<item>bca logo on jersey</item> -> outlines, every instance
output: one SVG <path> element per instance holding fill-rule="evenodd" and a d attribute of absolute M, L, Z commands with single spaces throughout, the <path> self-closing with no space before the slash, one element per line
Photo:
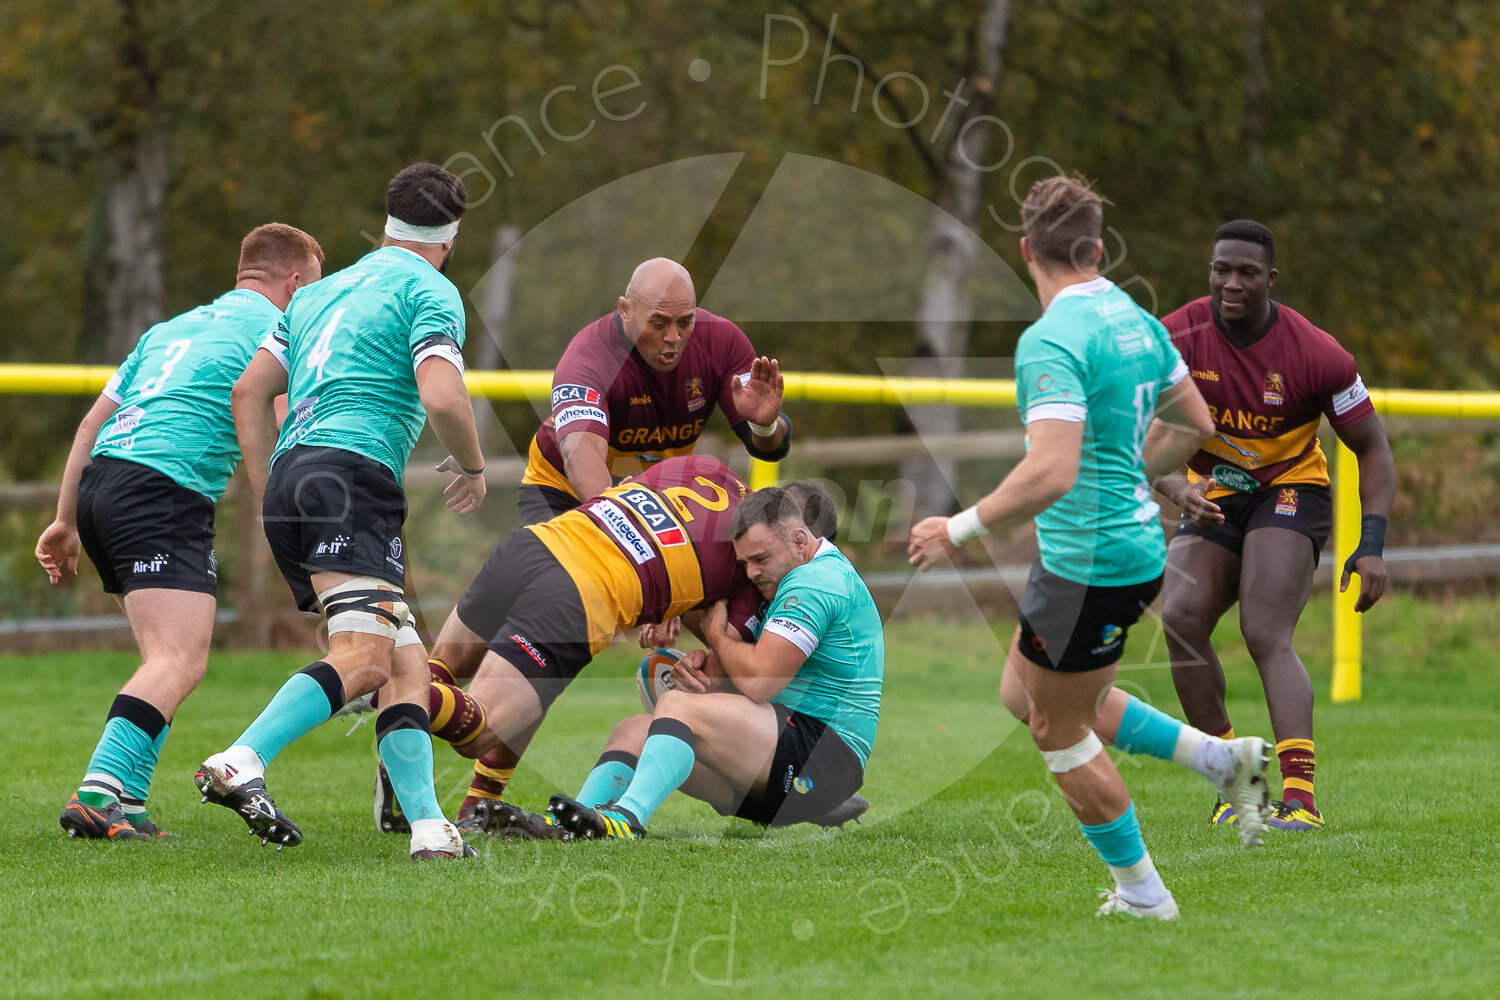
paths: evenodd
<path fill-rule="evenodd" d="M 552 394 L 552 409 L 555 410 L 564 404 L 577 403 L 596 405 L 601 402 L 601 394 L 596 390 L 583 385 L 571 384 L 563 384 L 554 388 Z"/>
<path fill-rule="evenodd" d="M 686 544 L 687 539 L 683 529 L 676 519 L 665 507 L 655 495 L 643 489 L 632 489 L 620 494 L 619 500 L 640 516 L 643 521 L 661 546 L 672 547 Z"/>

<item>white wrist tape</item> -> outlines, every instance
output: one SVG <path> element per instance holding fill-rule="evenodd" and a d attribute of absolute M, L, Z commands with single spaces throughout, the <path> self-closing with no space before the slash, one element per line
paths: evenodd
<path fill-rule="evenodd" d="M 1104 751 L 1103 745 L 1096 734 L 1091 731 L 1080 742 L 1063 750 L 1040 751 L 1050 770 L 1055 774 L 1068 772 L 1084 766 Z"/>
<path fill-rule="evenodd" d="M 456 220 L 443 226 L 417 226 L 402 221 L 392 216 L 387 216 L 384 233 L 389 238 L 397 241 L 437 244 L 446 244 L 454 241 L 460 224 Z"/>
<path fill-rule="evenodd" d="M 747 419 L 747 423 L 749 428 L 754 435 L 762 437 L 769 437 L 774 435 L 780 427 L 779 416 L 770 426 L 761 425 Z"/>
<path fill-rule="evenodd" d="M 948 519 L 947 528 L 950 541 L 956 546 L 960 546 L 973 539 L 990 534 L 979 518 L 976 505 L 966 509 Z"/>

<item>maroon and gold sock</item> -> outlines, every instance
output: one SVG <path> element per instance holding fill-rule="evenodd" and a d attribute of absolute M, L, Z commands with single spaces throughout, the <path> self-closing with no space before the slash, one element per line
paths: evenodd
<path fill-rule="evenodd" d="M 457 685 L 457 679 L 445 662 L 439 659 L 429 657 L 428 662 L 429 672 L 433 681 L 444 684 Z"/>
<path fill-rule="evenodd" d="M 470 813 L 478 801 L 500 799 L 515 770 L 514 763 L 507 766 L 509 755 L 503 748 L 498 748 L 483 755 L 475 761 L 473 778 L 467 795 L 461 804 L 459 811 L 460 816 Z"/>
<path fill-rule="evenodd" d="M 1225 727 L 1222 731 L 1211 734 L 1221 739 L 1228 741 L 1236 738 L 1232 724 Z"/>
<path fill-rule="evenodd" d="M 1278 741 L 1275 746 L 1282 777 L 1282 800 L 1292 806 L 1300 806 L 1310 812 L 1317 813 L 1314 801 L 1314 777 L 1315 767 L 1314 742 L 1310 739 L 1297 738 Z"/>
<path fill-rule="evenodd" d="M 486 713 L 480 704 L 459 688 L 451 684 L 433 681 L 429 685 L 429 713 L 432 735 L 446 741 L 455 748 L 459 748 L 471 741 L 487 729 Z"/>

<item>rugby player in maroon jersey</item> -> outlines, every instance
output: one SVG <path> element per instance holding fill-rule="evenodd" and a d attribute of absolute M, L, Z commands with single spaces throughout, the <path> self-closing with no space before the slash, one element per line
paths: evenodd
<path fill-rule="evenodd" d="M 1274 236 L 1260 223 L 1238 220 L 1219 227 L 1214 236 L 1208 296 L 1189 303 L 1163 319 L 1213 415 L 1216 432 L 1180 473 L 1162 479 L 1157 489 L 1181 509 L 1181 522 L 1169 546 L 1163 616 L 1175 687 L 1189 723 L 1209 733 L 1231 738 L 1234 732 L 1225 707 L 1225 677 L 1210 640 L 1217 621 L 1238 599 L 1242 635 L 1263 682 L 1283 780 L 1282 798 L 1266 826 L 1302 832 L 1324 826 L 1314 799 L 1313 689 L 1308 674 L 1292 644 L 1293 631 L 1310 594 L 1313 573 L 1331 528 L 1332 507 L 1326 459 L 1316 437 L 1322 416 L 1358 459 L 1362 522 L 1359 546 L 1342 567 L 1341 590 L 1347 589 L 1353 573 L 1361 579 L 1355 611 L 1368 611 L 1386 591 L 1387 575 L 1382 555 L 1386 522 L 1394 492 L 1394 464 L 1388 441 L 1351 355 L 1329 335 L 1269 295 L 1276 278 Z M 1214 823 L 1234 823 L 1234 810 L 1220 801 L 1212 815 Z"/>

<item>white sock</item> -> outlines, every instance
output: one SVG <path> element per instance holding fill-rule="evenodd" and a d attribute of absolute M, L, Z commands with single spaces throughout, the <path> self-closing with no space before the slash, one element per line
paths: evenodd
<path fill-rule="evenodd" d="M 1193 762 L 1188 765 L 1217 786 L 1229 780 L 1230 775 L 1235 774 L 1235 754 L 1230 748 L 1229 741 L 1194 730 L 1200 737 L 1199 746 L 1193 754 Z M 1180 737 L 1177 745 L 1182 746 Z"/>
<path fill-rule="evenodd" d="M 1147 852 L 1137 863 L 1124 868 L 1110 867 L 1119 895 L 1127 901 L 1140 906 L 1154 907 L 1167 901 L 1171 896 Z"/>

